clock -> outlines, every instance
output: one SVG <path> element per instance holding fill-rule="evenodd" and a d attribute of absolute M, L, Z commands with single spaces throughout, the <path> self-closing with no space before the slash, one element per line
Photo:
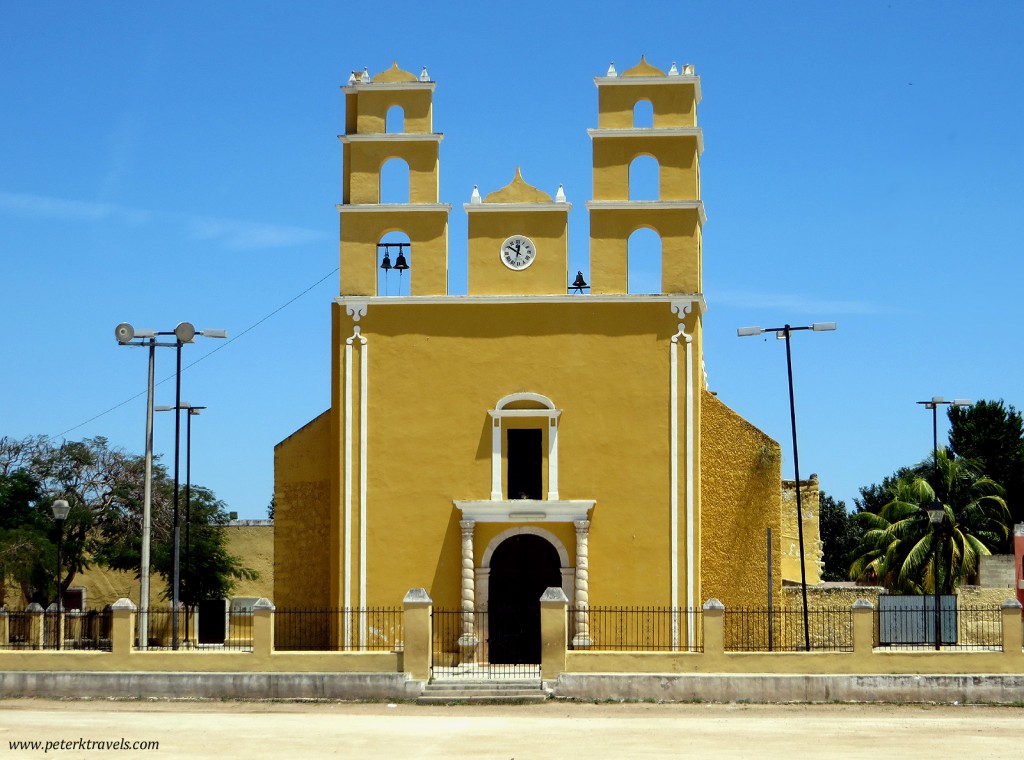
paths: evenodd
<path fill-rule="evenodd" d="M 503 263 L 509 268 L 516 271 L 525 269 L 532 264 L 536 256 L 536 250 L 532 240 L 522 235 L 514 235 L 507 238 L 502 244 L 500 250 L 500 256 Z"/>

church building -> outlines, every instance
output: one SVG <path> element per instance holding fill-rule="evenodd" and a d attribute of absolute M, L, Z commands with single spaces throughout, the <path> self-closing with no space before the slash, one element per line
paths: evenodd
<path fill-rule="evenodd" d="M 692 66 L 662 70 L 642 60 L 636 67 L 596 77 L 596 127 L 589 129 L 593 159 L 592 198 L 574 209 L 560 186 L 550 195 L 512 165 L 506 187 L 474 190 L 465 205 L 469 237 L 454 248 L 468 259 L 468 293 L 449 293 L 449 204 L 438 198 L 442 134 L 434 131 L 433 80 L 393 67 L 379 74 L 354 74 L 343 88 L 346 101 L 340 229 L 340 284 L 332 305 L 330 408 L 275 447 L 275 604 L 280 608 L 358 608 L 399 605 L 409 588 L 424 587 L 437 608 L 472 611 L 511 609 L 530 620 L 546 587 L 561 587 L 572 607 L 653 606 L 694 609 L 713 596 L 730 605 L 766 606 L 770 582 L 781 588 L 779 543 L 768 568 L 767 529 L 779 536 L 782 504 L 778 445 L 723 404 L 706 386 L 703 358 L 702 230 L 706 220 L 699 175 L 704 136 L 696 118 L 702 85 Z M 654 230 L 661 242 L 661 285 L 655 294 L 630 294 L 630 237 L 638 229 Z M 569 268 L 568 223 L 570 213 L 589 215 L 589 281 Z M 630 200 L 630 166 L 640 156 L 658 162 L 658 199 Z M 394 158 L 408 166 L 408 203 L 381 203 L 381 168 Z M 577 645 L 587 645 L 586 615 L 576 615 L 569 632 Z M 366 636 L 346 623 L 340 644 Z M 651 122 L 637 127 L 638 108 L 654 114 Z M 695 635 L 684 623 L 676 633 L 684 643 Z M 507 618 L 492 616 L 492 629 Z"/>

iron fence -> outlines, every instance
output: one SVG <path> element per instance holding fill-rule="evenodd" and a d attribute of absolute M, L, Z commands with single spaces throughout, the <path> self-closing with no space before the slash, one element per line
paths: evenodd
<path fill-rule="evenodd" d="M 615 651 L 670 651 L 703 652 L 702 610 L 662 607 L 590 607 L 569 609 L 569 628 L 570 648 Z"/>
<path fill-rule="evenodd" d="M 250 610 L 233 611 L 217 614 L 214 627 L 218 632 L 217 636 L 199 638 L 200 615 L 194 611 L 186 612 L 184 607 L 175 612 L 168 608 L 137 611 L 135 643 L 137 649 L 147 651 L 174 649 L 174 619 L 177 615 L 177 629 L 178 649 L 190 651 L 199 649 L 206 650 L 251 651 L 253 647 L 253 616 Z M 140 641 L 139 633 L 145 627 L 147 632 L 146 641 Z"/>
<path fill-rule="evenodd" d="M 806 649 L 807 640 L 805 636 L 803 611 L 777 608 L 726 608 L 724 616 L 724 651 L 801 651 Z M 853 615 L 851 609 L 820 609 L 808 611 L 808 631 L 811 650 L 824 651 L 853 651 Z"/>
<path fill-rule="evenodd" d="M 401 608 L 380 608 L 296 609 L 277 609 L 274 615 L 274 644 L 277 651 L 340 651 L 344 650 L 397 652 L 404 650 L 403 612 Z"/>
<path fill-rule="evenodd" d="M 957 606 L 953 596 L 953 603 L 940 607 L 939 638 L 941 650 L 969 650 L 1002 651 L 1003 642 L 1002 611 L 997 607 Z M 914 604 L 880 605 L 875 617 L 877 644 L 891 649 L 934 650 L 936 638 L 935 604 Z"/>
<path fill-rule="evenodd" d="M 490 606 L 487 610 L 433 609 L 431 618 L 432 634 L 432 679 L 456 679 L 468 680 L 489 679 L 539 681 L 541 673 L 540 603 L 535 608 Z"/>
<path fill-rule="evenodd" d="M 43 612 L 24 611 L 7 613 L 7 637 L 0 639 L 0 649 L 7 650 L 39 649 L 54 650 L 58 648 L 70 650 L 90 650 L 111 651 L 111 611 L 107 610 L 69 611 L 58 613 L 54 610 Z"/>

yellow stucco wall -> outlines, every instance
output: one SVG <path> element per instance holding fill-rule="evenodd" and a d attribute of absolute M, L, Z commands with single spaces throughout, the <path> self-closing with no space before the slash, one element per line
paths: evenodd
<path fill-rule="evenodd" d="M 599 127 L 607 129 L 624 129 L 633 127 L 633 113 L 635 104 L 642 99 L 651 102 L 653 109 L 653 124 L 654 128 L 696 126 L 696 87 L 693 81 L 681 81 L 672 85 L 643 82 L 639 83 L 598 85 Z"/>
<path fill-rule="evenodd" d="M 331 412 L 325 412 L 275 447 L 275 515 L 273 593 L 271 598 L 278 607 L 330 607 L 329 587 L 324 584 L 330 576 L 331 556 L 332 505 L 330 465 L 332 454 L 337 448 L 331 441 Z"/>
<path fill-rule="evenodd" d="M 767 528 L 773 531 L 773 582 L 776 594 L 781 586 L 781 564 L 778 549 L 781 489 L 779 448 L 777 443 L 746 421 L 705 390 L 702 408 L 702 483 L 702 582 L 704 598 L 719 598 L 727 607 L 766 607 L 768 594 L 767 551 Z"/>
<path fill-rule="evenodd" d="M 538 213 L 508 212 L 469 213 L 468 278 L 468 293 L 474 294 L 563 294 L 567 292 L 568 210 L 563 209 Z M 536 256 L 532 264 L 523 270 L 515 271 L 504 265 L 500 257 L 502 243 L 509 237 L 516 234 L 526 236 L 535 244 Z"/>
<path fill-rule="evenodd" d="M 368 604 L 393 604 L 409 587 L 424 586 L 438 607 L 455 607 L 460 599 L 461 537 L 455 499 L 489 499 L 491 484 L 491 420 L 487 413 L 506 394 L 529 391 L 549 397 L 562 412 L 559 422 L 560 499 L 596 499 L 590 531 L 590 604 L 669 604 L 669 345 L 680 321 L 667 302 L 597 303 L 581 299 L 564 302 L 372 302 L 358 323 L 366 348 L 353 346 L 353 399 L 359 399 L 360 361 L 368 356 L 367 555 Z M 575 530 L 568 522 L 543 524 L 565 545 L 571 565 L 575 563 Z M 512 524 L 478 524 L 475 540 L 477 561 L 492 537 Z M 359 512 L 354 506 L 349 538 L 351 575 L 358 576 Z M 335 339 L 337 362 L 345 354 L 342 345 L 352 328 L 349 318 L 341 316 Z M 360 493 L 358 451 L 353 442 L 352 492 Z M 345 397 L 340 369 L 333 396 L 341 414 Z M 686 488 L 682 447 L 680 451 L 680 492 Z M 354 401 L 352 426 L 359 431 L 358 403 Z M 697 317 L 687 316 L 687 331 L 695 332 Z M 698 377 L 699 336 L 692 359 Z M 343 416 L 339 418 L 338 440 L 342 440 Z"/>

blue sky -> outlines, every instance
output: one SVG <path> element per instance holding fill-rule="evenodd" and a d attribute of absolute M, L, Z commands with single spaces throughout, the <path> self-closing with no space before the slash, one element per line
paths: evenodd
<path fill-rule="evenodd" d="M 505 185 L 520 165 L 527 181 L 553 194 L 561 182 L 570 202 L 570 269 L 586 269 L 591 156 L 587 128 L 596 126 L 596 77 L 613 61 L 621 72 L 645 56 L 658 67 L 692 62 L 702 79 L 704 255 L 706 370 L 720 399 L 784 444 L 784 472 L 791 473 L 784 346 L 773 339 L 736 338 L 737 326 L 837 321 L 838 332 L 796 335 L 794 353 L 802 475 L 818 472 L 825 490 L 850 502 L 858 488 L 930 453 L 930 416 L 914 403 L 932 396 L 1002 399 L 1021 407 L 1024 369 L 1017 318 L 1022 270 L 1018 224 L 1024 191 L 1020 74 L 1024 69 L 1024 5 L 1017 3 L 527 3 L 188 3 L 6 3 L 0 6 L 0 301 L 7 326 L 0 383 L 0 435 L 106 436 L 117 446 L 142 452 L 146 354 L 116 345 L 112 330 L 119 321 L 167 331 L 181 321 L 230 331 L 232 342 L 201 340 L 185 349 L 184 400 L 210 408 L 193 423 L 193 475 L 244 517 L 262 517 L 272 492 L 272 446 L 329 406 L 329 304 L 335 292 L 344 100 L 339 88 L 352 69 L 427 68 L 436 86 L 434 128 L 441 133 L 441 200 L 452 203 L 450 257 L 455 287 L 465 272 L 465 202 L 476 184 L 484 195 Z M 156 447 L 169 465 L 174 450 L 172 417 L 157 418 Z M 173 375 L 173 351 L 158 355 L 157 379 Z M 173 381 L 158 386 L 157 403 L 173 403 Z"/>

